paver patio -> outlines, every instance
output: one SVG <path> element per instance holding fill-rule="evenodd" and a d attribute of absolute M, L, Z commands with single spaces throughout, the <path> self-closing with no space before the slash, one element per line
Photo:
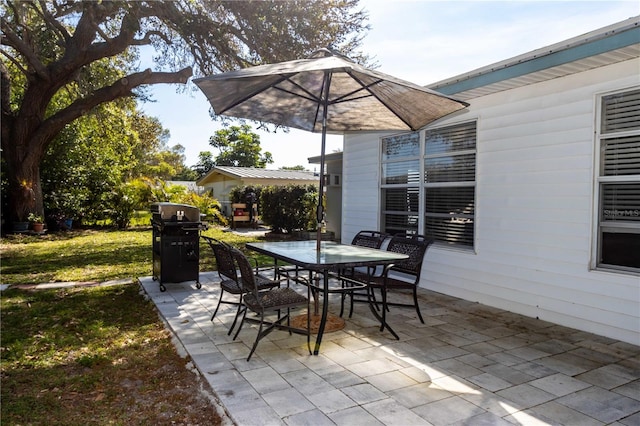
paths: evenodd
<path fill-rule="evenodd" d="M 276 330 L 261 342 L 250 362 L 245 361 L 257 331 L 255 325 L 247 323 L 235 342 L 227 333 L 236 309 L 222 305 L 214 321 L 209 321 L 220 294 L 216 273 L 200 273 L 201 290 L 196 290 L 194 282 L 166 285 L 168 291 L 160 292 L 159 285 L 149 277 L 139 278 L 142 286 L 203 377 L 207 380 L 231 419 L 239 425 L 487 425 L 640 425 L 640 347 L 425 290 L 419 291 L 421 308 L 425 321 L 422 325 L 414 310 L 390 307 L 389 321 L 401 338 L 397 341 L 387 332 L 381 332 L 367 305 L 358 304 L 343 330 L 325 334 L 319 356 L 309 356 L 305 337 Z M 339 313 L 339 300 L 333 298 L 330 311 Z"/>

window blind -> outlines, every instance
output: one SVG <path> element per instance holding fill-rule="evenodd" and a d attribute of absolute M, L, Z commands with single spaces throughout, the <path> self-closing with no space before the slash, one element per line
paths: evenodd
<path fill-rule="evenodd" d="M 382 168 L 383 183 L 388 184 L 412 184 L 410 183 L 418 184 L 420 180 L 419 160 L 411 160 L 409 161 L 404 161 L 385 163 Z"/>
<path fill-rule="evenodd" d="M 385 211 L 397 211 L 418 213 L 419 209 L 419 187 L 413 188 L 385 189 L 383 200 L 384 198 Z"/>
<path fill-rule="evenodd" d="M 635 223 L 640 224 L 640 183 L 630 183 L 626 184 L 602 184 L 602 220 L 609 222 L 618 222 Z"/>
<path fill-rule="evenodd" d="M 419 156 L 420 150 L 419 132 L 413 132 L 384 138 L 382 142 L 382 156 L 383 161 L 396 159 L 406 157 L 415 157 Z"/>
<path fill-rule="evenodd" d="M 602 133 L 606 133 L 626 131 L 640 128 L 640 90 L 626 92 L 607 96 L 603 98 L 602 109 Z"/>
<path fill-rule="evenodd" d="M 476 152 L 476 122 L 469 122 L 425 131 L 422 149 L 419 132 L 382 138 L 382 213 L 383 229 L 388 233 L 409 232 L 414 233 L 419 231 L 439 241 L 465 247 L 473 247 L 474 238 Z"/>
<path fill-rule="evenodd" d="M 603 149 L 602 175 L 607 176 L 640 175 L 640 134 L 634 136 L 606 139 L 602 140 Z"/>
<path fill-rule="evenodd" d="M 425 232 L 428 236 L 450 244 L 473 247 L 474 241 L 475 193 L 476 159 L 476 122 L 471 122 L 427 131 L 425 135 Z"/>
<path fill-rule="evenodd" d="M 458 151 L 475 150 L 476 144 L 476 123 L 472 122 L 459 125 L 430 130 L 425 133 L 426 145 L 426 150 L 425 154 L 428 156 Z"/>

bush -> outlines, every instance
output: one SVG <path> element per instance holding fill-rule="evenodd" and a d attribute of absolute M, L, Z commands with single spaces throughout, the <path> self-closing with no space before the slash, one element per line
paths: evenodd
<path fill-rule="evenodd" d="M 249 185 L 247 186 L 239 186 L 232 188 L 229 194 L 229 197 L 232 203 L 247 203 L 249 198 L 250 194 L 255 194 L 255 199 L 254 201 L 257 205 L 257 209 L 260 215 L 260 204 L 261 194 L 264 187 L 257 185 L 255 186 Z"/>
<path fill-rule="evenodd" d="M 289 233 L 299 230 L 315 229 L 316 225 L 315 216 L 315 209 L 318 199 L 318 188 L 312 185 L 288 185 L 286 186 L 271 186 L 263 188 L 259 199 L 259 203 L 261 211 L 261 217 L 264 223 L 270 226 L 274 232 L 281 232 L 285 231 Z"/>

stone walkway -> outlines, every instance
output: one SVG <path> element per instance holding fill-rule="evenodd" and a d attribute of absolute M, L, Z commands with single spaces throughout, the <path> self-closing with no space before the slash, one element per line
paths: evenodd
<path fill-rule="evenodd" d="M 402 339 L 396 341 L 387 333 L 381 333 L 367 306 L 359 304 L 343 330 L 325 335 L 319 356 L 309 356 L 305 337 L 276 330 L 260 343 L 250 362 L 245 361 L 257 331 L 256 325 L 246 324 L 236 342 L 226 335 L 236 310 L 223 304 L 213 323 L 210 318 L 219 296 L 216 273 L 200 273 L 202 288 L 197 290 L 194 283 L 168 284 L 166 293 L 150 277 L 140 278 L 141 285 L 201 373 L 208 381 L 231 419 L 239 425 L 472 425 L 640 425 L 640 347 L 424 290 L 420 292 L 422 313 L 426 324 L 421 324 L 411 309 L 391 308 L 390 323 Z M 332 311 L 340 309 L 338 301 L 333 300 Z"/>

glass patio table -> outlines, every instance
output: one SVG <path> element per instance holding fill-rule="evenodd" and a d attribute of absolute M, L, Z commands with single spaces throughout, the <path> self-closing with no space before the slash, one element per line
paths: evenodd
<path fill-rule="evenodd" d="M 321 242 L 320 252 L 317 248 L 317 241 L 274 242 L 246 243 L 247 249 L 254 251 L 291 264 L 321 274 L 324 281 L 319 289 L 323 294 L 322 313 L 313 354 L 318 355 L 327 319 L 328 309 L 328 295 L 331 291 L 329 284 L 330 273 L 337 273 L 346 268 L 366 266 L 388 265 L 407 258 L 407 255 L 381 250 L 326 241 Z"/>

